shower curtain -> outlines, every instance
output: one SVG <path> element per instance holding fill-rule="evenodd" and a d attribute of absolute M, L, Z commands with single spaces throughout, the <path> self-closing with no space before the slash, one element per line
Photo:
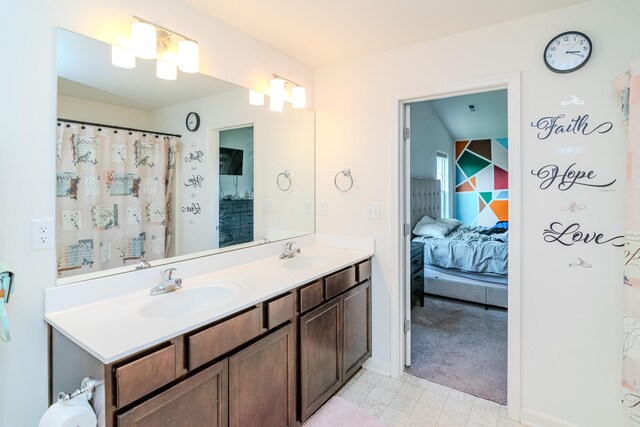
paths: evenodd
<path fill-rule="evenodd" d="M 622 111 L 624 122 L 628 129 L 627 184 L 626 237 L 624 253 L 624 338 L 623 352 L 622 403 L 627 409 L 632 425 L 640 425 L 640 58 L 632 62 L 630 71 L 617 78 L 613 83 L 622 98 Z"/>
<path fill-rule="evenodd" d="M 57 163 L 56 204 L 56 236 L 58 277 L 65 277 L 108 269 L 138 262 L 143 259 L 149 261 L 165 257 L 171 238 L 171 208 L 174 182 L 175 160 L 178 138 L 137 131 L 120 130 L 103 126 L 84 125 L 71 122 L 58 121 L 56 148 Z"/>

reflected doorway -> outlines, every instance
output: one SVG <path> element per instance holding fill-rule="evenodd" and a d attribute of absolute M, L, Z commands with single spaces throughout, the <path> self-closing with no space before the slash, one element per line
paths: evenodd
<path fill-rule="evenodd" d="M 219 180 L 219 213 L 217 230 L 219 248 L 254 241 L 254 125 L 245 126 L 218 130 Z"/>

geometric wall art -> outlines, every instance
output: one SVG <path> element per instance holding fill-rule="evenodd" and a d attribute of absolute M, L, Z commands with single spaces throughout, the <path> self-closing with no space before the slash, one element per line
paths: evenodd
<path fill-rule="evenodd" d="M 456 172 L 455 201 L 455 217 L 467 225 L 493 226 L 497 221 L 508 221 L 508 138 L 496 138 L 494 139 L 470 140 L 455 141 L 455 168 Z"/>

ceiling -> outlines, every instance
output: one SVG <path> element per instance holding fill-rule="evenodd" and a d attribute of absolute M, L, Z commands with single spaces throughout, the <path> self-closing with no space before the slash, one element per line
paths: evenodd
<path fill-rule="evenodd" d="M 418 43 L 437 38 L 585 2 L 586 0 L 437 0 L 276 0 L 182 0 L 187 3 L 270 45 L 310 66 L 315 67 Z"/>
<path fill-rule="evenodd" d="M 451 136 L 455 140 L 494 138 L 508 137 L 507 116 L 507 91 L 503 90 L 493 91 L 445 98 L 427 101 L 434 109 Z M 471 112 L 468 107 L 473 104 L 477 107 L 477 112 Z"/>

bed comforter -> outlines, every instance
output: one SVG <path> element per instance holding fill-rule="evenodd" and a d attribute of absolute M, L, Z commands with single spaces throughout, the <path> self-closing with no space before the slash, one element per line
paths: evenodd
<path fill-rule="evenodd" d="M 463 271 L 484 273 L 507 274 L 508 266 L 508 233 L 483 234 L 490 232 L 491 228 L 478 226 L 474 227 L 462 225 L 443 238 L 416 236 L 413 241 L 424 242 L 424 263 L 438 266 L 444 268 L 455 268 Z"/>

